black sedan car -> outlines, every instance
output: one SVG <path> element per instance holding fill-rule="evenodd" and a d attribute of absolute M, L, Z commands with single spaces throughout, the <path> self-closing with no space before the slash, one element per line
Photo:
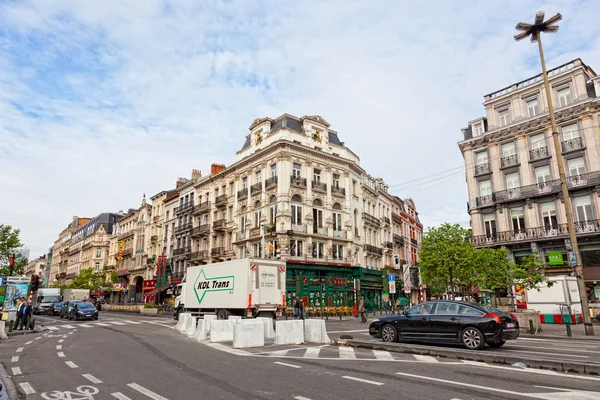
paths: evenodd
<path fill-rule="evenodd" d="M 63 302 L 59 314 L 60 318 L 69 318 L 70 314 L 70 312 L 74 306 L 76 304 L 84 302 L 81 300 L 69 300 Z"/>
<path fill-rule="evenodd" d="M 440 343 L 459 343 L 468 349 L 478 350 L 485 348 L 486 342 L 489 346 L 499 348 L 508 340 L 517 339 L 519 335 L 519 325 L 516 317 L 512 314 L 502 312 L 489 306 L 457 301 L 429 301 L 415 306 L 400 315 L 381 317 L 372 321 L 369 327 L 370 335 L 388 342 L 393 342 L 402 340 L 407 341 L 433 342 Z"/>
<path fill-rule="evenodd" d="M 56 302 L 58 303 L 54 303 L 50 308 L 49 306 L 48 314 L 49 316 L 53 316 L 60 315 L 60 314 L 62 307 L 62 303 L 60 302 Z"/>
<path fill-rule="evenodd" d="M 74 304 L 70 311 L 68 316 L 70 320 L 75 320 L 92 319 L 97 320 L 99 315 L 98 311 L 93 303 L 87 302 L 81 302 Z"/>

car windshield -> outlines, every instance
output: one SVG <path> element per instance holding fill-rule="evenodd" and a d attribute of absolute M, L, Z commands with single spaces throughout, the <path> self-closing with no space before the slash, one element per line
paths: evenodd
<path fill-rule="evenodd" d="M 61 301 L 61 299 L 59 295 L 50 295 L 48 296 L 42 296 L 41 301 L 41 302 L 46 303 L 53 303 Z"/>
<path fill-rule="evenodd" d="M 54 308 L 58 308 L 58 309 L 62 308 L 62 303 L 55 303 L 54 306 Z"/>
<path fill-rule="evenodd" d="M 69 307 L 73 307 L 76 304 L 80 304 L 84 302 L 81 301 L 73 301 L 69 302 Z"/>
<path fill-rule="evenodd" d="M 80 303 L 78 306 L 79 309 L 82 310 L 95 310 L 95 306 L 93 304 L 89 303 Z"/>

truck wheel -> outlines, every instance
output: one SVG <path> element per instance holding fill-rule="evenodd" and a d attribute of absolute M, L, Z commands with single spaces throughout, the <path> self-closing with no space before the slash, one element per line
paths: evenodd
<path fill-rule="evenodd" d="M 179 307 L 176 311 L 175 318 L 176 321 L 179 321 L 179 317 L 181 312 L 181 310 Z"/>
<path fill-rule="evenodd" d="M 228 319 L 229 315 L 229 314 L 228 310 L 224 309 L 219 309 L 216 314 L 217 321 L 218 320 L 224 320 Z"/>

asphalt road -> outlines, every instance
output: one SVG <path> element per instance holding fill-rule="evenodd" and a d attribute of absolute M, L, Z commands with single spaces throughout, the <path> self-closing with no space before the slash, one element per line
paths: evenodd
<path fill-rule="evenodd" d="M 340 354 L 339 350 L 325 346 L 311 346 L 312 357 L 306 357 L 306 347 L 295 346 L 279 350 L 236 352 L 227 344 L 213 346 L 192 341 L 173 329 L 174 320 L 102 313 L 99 321 L 85 322 L 62 321 L 57 318 L 37 317 L 38 321 L 52 330 L 43 333 L 11 337 L 0 345 L 0 360 L 23 399 L 170 399 L 295 399 L 299 400 L 336 399 L 507 399 L 526 398 L 549 399 L 600 399 L 600 377 L 568 375 L 544 371 L 427 359 L 416 359 L 404 354 L 390 360 L 386 355 L 366 351 Z M 284 354 L 272 354 L 272 351 L 288 351 Z M 320 357 L 321 352 L 331 357 Z"/>

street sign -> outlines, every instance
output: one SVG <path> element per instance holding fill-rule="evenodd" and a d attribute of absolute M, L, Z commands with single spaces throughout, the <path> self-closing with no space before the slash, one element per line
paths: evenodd
<path fill-rule="evenodd" d="M 396 292 L 396 285 L 395 281 L 389 281 L 389 293 L 391 294 L 395 294 Z"/>
<path fill-rule="evenodd" d="M 388 275 L 388 278 L 389 282 L 394 282 L 395 280 L 395 275 L 390 275 L 392 274 Z"/>
<path fill-rule="evenodd" d="M 570 265 L 573 266 L 577 265 L 577 257 L 575 252 L 568 252 L 568 260 Z"/>
<path fill-rule="evenodd" d="M 408 285 L 407 284 L 404 288 L 404 292 L 406 293 L 410 293 L 411 291 L 411 287 Z"/>

